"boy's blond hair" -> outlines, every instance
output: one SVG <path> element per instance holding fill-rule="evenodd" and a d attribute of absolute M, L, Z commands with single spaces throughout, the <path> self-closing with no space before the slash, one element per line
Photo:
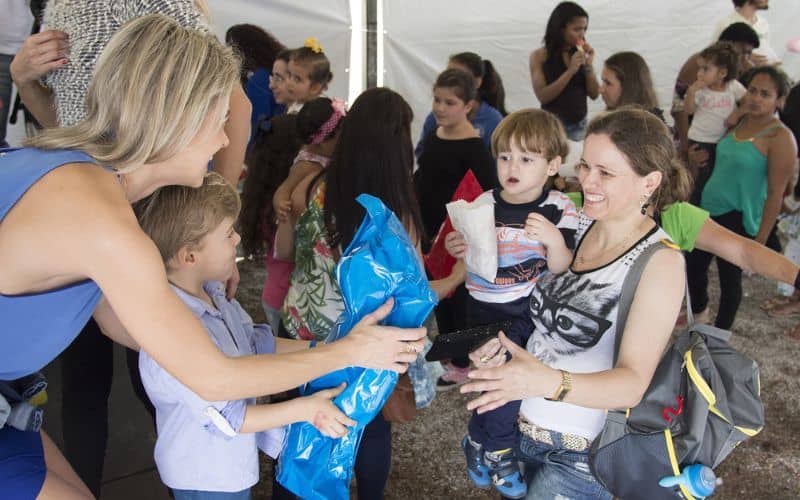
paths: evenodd
<path fill-rule="evenodd" d="M 512 142 L 525 151 L 542 154 L 549 162 L 559 155 L 563 161 L 569 152 L 569 148 L 564 128 L 559 119 L 553 114 L 543 110 L 530 108 L 517 111 L 510 114 L 501 121 L 493 132 L 491 139 L 492 154 L 496 157 L 498 153 L 510 150 Z"/>
<path fill-rule="evenodd" d="M 211 172 L 205 176 L 201 187 L 195 188 L 184 186 L 168 186 L 160 188 L 148 197 L 136 203 L 134 207 L 139 223 L 143 230 L 155 243 L 165 264 L 185 246 L 198 247 L 203 237 L 218 227 L 226 217 L 237 218 L 241 206 L 238 193 L 223 177 L 216 173 Z"/>

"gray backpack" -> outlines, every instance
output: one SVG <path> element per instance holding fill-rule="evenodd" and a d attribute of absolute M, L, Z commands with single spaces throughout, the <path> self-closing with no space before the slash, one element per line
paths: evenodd
<path fill-rule="evenodd" d="M 743 441 L 757 434 L 764 426 L 764 413 L 760 395 L 759 370 L 755 362 L 727 344 L 732 332 L 693 322 L 687 292 L 686 299 L 689 324 L 663 355 L 646 392 L 638 405 L 627 410 L 609 410 L 604 428 L 594 441 L 590 450 L 590 466 L 594 475 L 603 486 L 620 499 L 673 500 L 677 498 L 694 499 L 684 486 L 660 487 L 658 481 L 665 476 L 678 475 L 685 466 L 699 463 L 715 468 Z M 671 244 L 662 242 L 650 246 L 636 260 L 624 281 L 619 306 L 615 352 L 615 365 L 627 315 L 646 262 L 654 252 Z"/>

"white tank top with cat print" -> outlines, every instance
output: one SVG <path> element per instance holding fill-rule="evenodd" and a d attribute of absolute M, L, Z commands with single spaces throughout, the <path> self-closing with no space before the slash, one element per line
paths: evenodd
<path fill-rule="evenodd" d="M 656 226 L 625 253 L 610 263 L 601 267 L 574 273 L 571 268 L 559 275 L 547 273 L 537 284 L 531 295 L 530 308 L 534 330 L 527 343 L 527 350 L 550 367 L 574 373 L 590 373 L 608 370 L 612 367 L 615 341 L 618 304 L 623 281 L 635 259 L 647 247 L 669 237 L 662 229 Z M 604 410 L 586 408 L 563 402 L 553 402 L 540 398 L 529 398 L 522 402 L 520 413 L 529 421 L 541 427 L 564 433 L 582 436 L 590 440 L 595 438 L 604 425 L 606 414 Z M 580 243 L 594 222 L 581 212 L 576 238 Z"/>

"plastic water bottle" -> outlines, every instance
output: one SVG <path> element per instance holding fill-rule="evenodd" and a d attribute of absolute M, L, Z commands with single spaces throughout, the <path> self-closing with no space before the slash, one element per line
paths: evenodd
<path fill-rule="evenodd" d="M 706 497 L 712 495 L 717 485 L 722 484 L 722 480 L 717 478 L 713 470 L 709 467 L 702 464 L 693 464 L 684 468 L 680 475 L 676 476 L 668 476 L 663 478 L 659 481 L 659 485 L 663 487 L 673 487 L 679 485 L 686 487 L 691 495 L 699 497 Z"/>

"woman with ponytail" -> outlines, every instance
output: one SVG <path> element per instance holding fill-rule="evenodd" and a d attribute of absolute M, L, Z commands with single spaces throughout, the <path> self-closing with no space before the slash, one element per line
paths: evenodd
<path fill-rule="evenodd" d="M 492 133 L 504 116 L 508 114 L 505 108 L 505 93 L 502 80 L 491 62 L 482 58 L 477 54 L 470 52 L 462 52 L 451 56 L 446 69 L 459 69 L 473 76 L 477 94 L 472 105 L 472 110 L 467 118 L 483 140 L 487 150 L 491 149 L 490 141 Z M 421 156 L 424 148 L 424 140 L 437 126 L 433 111 L 427 115 L 419 141 L 415 149 L 415 155 L 418 160 Z"/>

